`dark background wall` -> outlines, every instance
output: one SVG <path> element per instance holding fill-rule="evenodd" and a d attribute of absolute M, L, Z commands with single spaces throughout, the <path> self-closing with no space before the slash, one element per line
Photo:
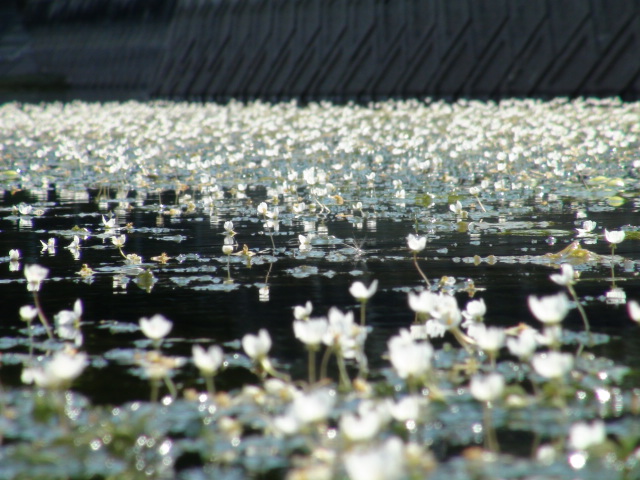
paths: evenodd
<path fill-rule="evenodd" d="M 464 97 L 497 98 L 508 96 L 617 96 L 636 100 L 640 95 L 640 0 L 14 0 L 5 0 L 0 7 L 0 89 L 3 99 L 33 96 L 68 98 L 179 98 L 224 100 L 229 98 L 366 100 L 393 97 Z"/>

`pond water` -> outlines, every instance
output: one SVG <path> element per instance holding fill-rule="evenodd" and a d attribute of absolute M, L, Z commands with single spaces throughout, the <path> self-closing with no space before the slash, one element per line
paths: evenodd
<path fill-rule="evenodd" d="M 410 457 L 413 436 L 428 464 L 405 464 L 398 475 L 430 471 L 438 478 L 482 467 L 513 476 L 527 470 L 565 475 L 634 472 L 636 464 L 613 446 L 576 458 L 571 448 L 556 445 L 570 430 L 555 431 L 558 415 L 570 408 L 572 422 L 605 418 L 611 441 L 640 439 L 627 428 L 637 409 L 640 336 L 628 313 L 627 300 L 640 300 L 639 195 L 640 105 L 610 100 L 543 101 L 513 100 L 500 103 L 387 102 L 365 106 L 351 105 L 132 103 L 7 104 L 0 108 L 0 171 L 4 193 L 0 207 L 1 289 L 2 384 L 7 396 L 3 424 L 8 443 L 2 454 L 13 475 L 30 471 L 26 465 L 48 465 L 47 460 L 30 458 L 19 450 L 38 431 L 37 400 L 49 394 L 23 383 L 25 369 L 65 348 L 87 353 L 88 365 L 73 384 L 83 414 L 47 422 L 58 435 L 41 449 L 50 454 L 76 430 L 88 429 L 91 413 L 110 427 L 118 422 L 108 412 L 114 405 L 141 422 L 140 431 L 128 432 L 134 445 L 144 436 L 177 445 L 170 456 L 153 445 L 131 457 L 105 448 L 86 447 L 104 456 L 83 458 L 59 476 L 180 475 L 187 478 L 296 475 L 323 467 L 330 476 L 357 478 L 349 464 L 354 456 L 394 449 L 397 436 L 405 442 L 401 456 Z M 335 443 L 338 420 L 368 399 L 401 398 L 412 389 L 389 366 L 389 340 L 417 322 L 408 297 L 426 286 L 414 260 L 430 281 L 430 291 L 453 297 L 462 311 L 471 300 L 485 300 L 484 324 L 507 329 L 523 323 L 541 331 L 543 326 L 528 306 L 529 295 L 552 295 L 564 289 L 548 278 L 567 262 L 580 275 L 574 287 L 589 322 L 590 336 L 575 302 L 563 321 L 562 350 L 576 356 L 567 406 L 559 407 L 552 386 L 546 385 L 502 345 L 496 367 L 482 351 L 466 352 L 450 333 L 432 338 L 438 381 L 425 382 L 421 391 L 431 402 L 417 432 L 401 433 L 398 425 L 379 430 L 378 441 Z M 313 317 L 327 315 L 331 306 L 360 315 L 360 304 L 348 291 L 355 281 L 378 282 L 377 292 L 366 303 L 366 341 L 367 377 L 377 394 L 346 394 L 346 399 L 310 437 L 303 429 L 287 437 L 292 444 L 259 443 L 279 434 L 264 426 L 269 411 L 280 415 L 287 403 L 256 412 L 242 401 L 242 387 L 261 383 L 239 340 L 264 328 L 272 337 L 271 361 L 307 392 L 308 355 L 293 331 L 294 306 L 313 302 Z M 162 344 L 162 353 L 178 360 L 171 374 L 179 398 L 161 385 L 167 426 L 160 428 L 141 412 L 155 405 L 143 358 L 154 346 L 139 329 L 139 318 L 161 314 L 174 324 Z M 211 405 L 233 419 L 245 433 L 236 440 L 227 431 L 214 441 L 201 431 L 203 422 L 220 421 L 201 395 L 206 386 L 190 359 L 195 344 L 223 346 L 227 367 L 215 377 L 218 392 L 229 392 L 233 400 L 218 398 Z M 503 374 L 523 412 L 537 412 L 541 426 L 530 425 L 506 401 L 493 408 L 502 455 L 497 456 L 480 402 L 469 401 L 469 369 Z M 65 338 L 58 325 L 53 340 L 35 319 L 31 336 L 18 310 L 34 302 L 23 268 L 34 263 L 50 270 L 36 295 L 48 319 L 82 301 L 81 328 Z M 175 425 L 177 417 L 193 419 L 195 410 L 202 412 L 197 435 Z M 426 248 L 413 256 L 406 242 L 409 233 L 426 238 Z M 604 230 L 626 232 L 613 255 Z M 313 459 L 318 450 L 351 452 L 330 461 Z M 33 430 L 31 434 L 15 434 L 15 417 Z M 352 381 L 362 369 L 353 359 L 346 365 Z M 331 360 L 328 374 L 334 383 L 342 373 Z M 618 407 L 599 397 L 604 391 L 620 398 Z M 17 405 L 35 391 L 32 410 Z M 20 260 L 10 262 L 9 250 L 20 249 Z M 230 256 L 222 252 L 225 241 L 233 247 Z M 553 444 L 554 456 L 538 449 Z M 77 236 L 80 248 L 67 248 Z M 121 249 L 113 242 L 125 235 Z M 54 237 L 56 248 L 43 246 Z"/>

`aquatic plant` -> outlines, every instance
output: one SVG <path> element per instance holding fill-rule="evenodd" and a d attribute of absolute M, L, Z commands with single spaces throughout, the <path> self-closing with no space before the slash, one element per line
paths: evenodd
<path fill-rule="evenodd" d="M 5 189 L 3 235 L 7 234 L 3 288 L 17 286 L 15 320 L 9 314 L 1 337 L 0 476 L 30 478 L 635 478 L 639 474 L 637 420 L 640 393 L 633 385 L 639 366 L 614 350 L 633 349 L 633 337 L 605 323 L 623 318 L 638 322 L 637 252 L 625 247 L 638 239 L 638 105 L 617 100 L 391 101 L 366 105 L 236 103 L 226 105 L 164 102 L 0 106 L 0 183 Z M 610 247 L 603 255 L 599 231 L 617 212 L 615 231 L 603 230 Z M 54 256 L 59 243 L 73 254 Z M 70 286 L 71 297 L 60 298 L 61 286 Z M 113 320 L 111 303 L 124 305 Z M 100 397 L 126 399 L 113 405 Z M 490 272 L 507 271 L 497 282 Z"/>

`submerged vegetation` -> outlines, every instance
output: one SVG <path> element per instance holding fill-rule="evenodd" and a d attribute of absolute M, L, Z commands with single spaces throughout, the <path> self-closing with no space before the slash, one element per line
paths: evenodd
<path fill-rule="evenodd" d="M 608 100 L 511 100 L 500 102 L 391 101 L 367 105 L 231 103 L 227 105 L 166 102 L 14 104 L 0 106 L 0 172 L 3 245 L 5 324 L 0 330 L 0 478 L 286 478 L 290 479 L 511 478 L 640 478 L 638 358 L 614 351 L 638 335 L 639 307 L 640 104 Z M 110 319 L 112 305 L 121 305 L 124 318 Z"/>

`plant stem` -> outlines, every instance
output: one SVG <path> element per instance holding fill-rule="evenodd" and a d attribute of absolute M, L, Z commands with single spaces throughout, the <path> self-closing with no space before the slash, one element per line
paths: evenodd
<path fill-rule="evenodd" d="M 491 412 L 491 408 L 489 402 L 485 402 L 483 406 L 483 418 L 485 434 L 485 448 L 490 451 L 494 453 L 499 453 L 499 447 L 495 430 L 492 424 Z"/>
<path fill-rule="evenodd" d="M 413 254 L 414 260 L 414 264 L 419 273 L 429 287 L 431 286 L 431 285 L 428 279 L 425 274 L 419 266 L 418 262 L 417 261 L 417 253 L 414 252 L 414 256 Z"/>
<path fill-rule="evenodd" d="M 212 400 L 214 398 L 215 392 L 214 380 L 214 376 L 212 375 L 206 374 L 208 375 L 204 375 L 204 378 L 209 398 Z"/>
<path fill-rule="evenodd" d="M 151 403 L 157 403 L 159 394 L 159 387 L 160 383 L 159 379 L 153 378 L 150 380 L 151 386 L 151 392 L 150 399 Z"/>
<path fill-rule="evenodd" d="M 273 239 L 273 232 L 269 234 L 270 240 L 271 238 L 272 248 L 273 255 L 275 258 L 276 254 L 276 250 L 275 243 Z"/>
<path fill-rule="evenodd" d="M 575 290 L 572 285 L 568 285 L 567 287 L 573 299 L 576 303 L 584 324 L 586 333 L 590 335 L 590 325 L 584 309 L 580 302 Z"/>
<path fill-rule="evenodd" d="M 167 387 L 169 391 L 170 396 L 175 400 L 178 396 L 178 392 L 174 382 L 173 381 L 169 375 L 165 375 L 164 380 Z"/>
<path fill-rule="evenodd" d="M 29 334 L 29 362 L 31 363 L 33 359 L 33 337 L 32 324 L 32 320 L 28 320 L 27 322 L 27 326 Z"/>
<path fill-rule="evenodd" d="M 315 351 L 312 347 L 308 347 L 308 380 L 310 385 L 315 383 L 316 378 Z"/>
<path fill-rule="evenodd" d="M 473 353 L 473 346 L 475 342 L 472 338 L 466 335 L 456 326 L 456 327 L 451 328 L 451 332 L 465 350 L 469 353 Z"/>
<path fill-rule="evenodd" d="M 366 321 L 366 299 L 365 301 L 361 301 L 360 318 L 360 323 L 364 328 Z"/>
<path fill-rule="evenodd" d="M 48 337 L 53 340 L 53 333 L 51 329 L 50 325 L 48 321 L 40 304 L 38 295 L 36 291 L 33 292 L 35 306 L 37 310 L 38 316 L 47 333 Z"/>
<path fill-rule="evenodd" d="M 290 377 L 286 374 L 277 371 L 273 366 L 270 361 L 268 357 L 266 357 L 262 359 L 261 358 L 260 363 L 265 373 L 269 374 L 275 378 L 277 378 L 286 382 L 290 381 Z"/>
<path fill-rule="evenodd" d="M 614 267 L 614 259 L 615 245 L 613 242 L 611 245 L 611 259 L 610 263 L 611 269 L 611 275 L 612 287 L 615 288 L 615 284 Z"/>
<path fill-rule="evenodd" d="M 339 372 L 340 379 L 339 380 L 340 385 L 345 391 L 349 391 L 351 384 L 349 376 L 346 367 L 345 363 L 344 358 L 341 353 L 336 352 L 336 356 Z"/>
<path fill-rule="evenodd" d="M 320 379 L 324 379 L 327 378 L 327 372 L 328 362 L 332 352 L 332 348 L 327 348 L 323 356 L 321 363 L 320 375 Z"/>

